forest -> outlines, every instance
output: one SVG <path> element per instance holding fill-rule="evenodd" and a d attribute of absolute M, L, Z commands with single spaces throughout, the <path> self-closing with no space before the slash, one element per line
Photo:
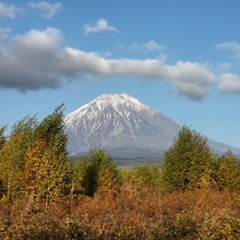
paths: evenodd
<path fill-rule="evenodd" d="M 239 156 L 235 156 L 230 151 L 220 156 L 214 154 L 207 144 L 207 140 L 194 130 L 184 125 L 170 148 L 164 155 L 164 164 L 142 165 L 131 168 L 123 168 L 116 163 L 107 150 L 100 148 L 92 149 L 90 153 L 72 161 L 66 149 L 68 141 L 64 128 L 64 104 L 55 109 L 53 113 L 38 122 L 35 116 L 22 119 L 13 126 L 10 135 L 6 136 L 6 126 L 0 127 L 0 239 L 42 239 L 128 239 L 240 239 L 240 163 Z"/>

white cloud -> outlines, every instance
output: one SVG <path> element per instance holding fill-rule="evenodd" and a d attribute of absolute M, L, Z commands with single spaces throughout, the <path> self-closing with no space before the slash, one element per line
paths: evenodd
<path fill-rule="evenodd" d="M 236 42 L 224 42 L 226 43 L 218 44 L 216 47 L 217 50 L 227 50 L 231 52 L 232 52 L 233 55 L 235 59 L 236 60 L 232 63 L 228 63 L 222 64 L 220 69 L 228 73 L 225 73 L 221 74 L 219 78 L 220 83 L 219 84 L 219 88 L 222 92 L 226 92 L 231 93 L 240 94 L 240 76 L 236 74 L 230 72 L 230 71 L 233 67 L 238 68 L 239 66 L 238 64 L 240 60 L 240 44 Z M 237 61 L 237 65 L 236 63 Z"/>
<path fill-rule="evenodd" d="M 60 2 L 53 4 L 51 4 L 45 1 L 42 1 L 37 3 L 33 2 L 29 2 L 28 6 L 33 9 L 38 10 L 43 12 L 41 16 L 45 18 L 51 18 L 57 14 L 60 10 L 62 8 L 62 4 Z"/>
<path fill-rule="evenodd" d="M 174 65 L 169 65 L 160 59 L 147 59 L 143 60 L 129 59 L 119 59 L 107 58 L 93 52 L 87 52 L 68 47 L 66 48 L 61 47 L 61 42 L 63 39 L 62 33 L 57 29 L 53 28 L 48 28 L 42 31 L 36 30 L 32 30 L 23 35 L 18 35 L 13 38 L 5 45 L 0 41 L 0 87 L 5 88 L 13 88 L 21 91 L 34 90 L 38 90 L 44 88 L 59 88 L 64 82 L 79 79 L 84 76 L 89 75 L 100 77 L 109 77 L 130 76 L 132 75 L 147 79 L 157 79 L 173 85 L 177 94 L 186 96 L 195 100 L 203 99 L 208 93 L 210 85 L 215 81 L 215 76 L 206 66 L 198 63 L 186 62 L 179 61 Z"/>
<path fill-rule="evenodd" d="M 142 44 L 134 43 L 130 48 L 131 50 L 136 51 L 163 51 L 167 48 L 163 45 L 161 45 L 152 40 L 144 44 Z"/>
<path fill-rule="evenodd" d="M 220 90 L 224 92 L 228 92 L 233 93 L 240 94 L 240 76 L 237 75 L 232 73 L 225 73 L 227 74 L 222 74 L 220 77 L 220 82 L 219 86 Z"/>
<path fill-rule="evenodd" d="M 118 32 L 118 30 L 112 26 L 108 25 L 108 24 L 107 20 L 103 19 L 98 19 L 97 23 L 94 25 L 86 25 L 84 26 L 85 34 L 89 34 L 91 33 L 98 32 L 109 31 Z"/>
<path fill-rule="evenodd" d="M 240 59 L 240 44 L 235 42 L 224 42 L 226 43 L 218 44 L 216 47 L 216 49 L 221 50 L 228 50 L 232 52 L 233 52 L 233 53 L 235 56 L 236 57 L 239 59 Z"/>
<path fill-rule="evenodd" d="M 239 44 L 235 42 L 224 42 L 226 43 L 218 44 L 216 47 L 217 49 L 222 50 L 230 50 L 239 52 L 240 50 L 240 44 Z"/>
<path fill-rule="evenodd" d="M 208 94 L 209 87 L 215 80 L 214 74 L 205 66 L 198 63 L 184 62 L 179 61 L 176 65 L 166 65 L 162 60 L 148 59 L 144 60 L 122 59 L 118 60 L 112 59 L 105 59 L 94 53 L 87 53 L 79 50 L 68 48 L 66 50 L 69 56 L 67 63 L 65 63 L 65 67 L 70 68 L 74 71 L 84 71 L 91 74 L 99 76 L 105 76 L 112 77 L 117 76 L 136 75 L 148 79 L 158 79 L 162 81 L 168 82 L 174 85 L 178 94 L 181 95 L 185 95 L 195 100 L 200 100 Z M 68 62 L 69 66 L 66 65 Z"/>
<path fill-rule="evenodd" d="M 18 9 L 15 5 L 9 4 L 5 4 L 2 2 L 0 2 L 0 17 L 8 17 L 6 18 L 14 19 L 15 18 L 17 13 L 19 11 L 19 7 Z"/>
<path fill-rule="evenodd" d="M 24 35 L 15 36 L 10 42 L 5 45 L 1 42 L 0 49 L 0 86 L 7 88 L 14 88 L 24 92 L 27 90 L 37 90 L 43 88 L 56 88 L 61 84 L 59 79 L 60 75 L 56 69 L 54 64 L 59 57 L 58 54 L 61 54 L 61 49 L 59 45 L 62 37 L 60 32 L 56 29 L 52 28 L 48 28 L 44 31 L 32 30 Z"/>
<path fill-rule="evenodd" d="M 165 49 L 166 47 L 164 45 L 160 45 L 158 44 L 154 41 L 150 41 L 146 44 L 144 45 L 146 45 L 146 49 L 150 51 L 155 51 L 156 50 L 161 51 Z"/>
<path fill-rule="evenodd" d="M 185 95 L 193 99 L 198 100 L 199 100 L 208 95 L 209 91 L 209 87 L 211 84 L 215 82 L 216 78 L 214 74 L 204 65 L 198 63 L 186 62 L 178 61 L 176 65 L 172 66 L 168 65 L 164 67 L 166 68 L 165 73 L 166 74 L 165 78 L 168 79 L 175 84 L 176 93 L 181 95 Z"/>

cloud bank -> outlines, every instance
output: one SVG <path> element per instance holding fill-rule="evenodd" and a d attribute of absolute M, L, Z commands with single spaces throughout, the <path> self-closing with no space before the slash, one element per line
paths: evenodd
<path fill-rule="evenodd" d="M 58 88 L 68 81 L 81 79 L 85 74 L 100 77 L 107 77 L 112 78 L 122 76 L 130 76 L 132 75 L 147 79 L 157 79 L 172 85 L 176 94 L 183 95 L 195 100 L 199 100 L 205 97 L 209 93 L 209 89 L 216 79 L 215 75 L 204 65 L 199 63 L 178 61 L 175 65 L 169 65 L 165 63 L 163 59 L 147 59 L 143 60 L 131 59 L 126 58 L 122 59 L 105 58 L 94 52 L 87 52 L 68 47 L 64 48 L 60 46 L 63 39 L 62 33 L 58 29 L 52 28 L 47 28 L 43 31 L 37 30 L 32 30 L 23 35 L 18 35 L 4 43 L 0 40 L 0 87 L 17 89 L 23 92 L 30 90 L 37 90 L 45 88 Z M 8 30 L 2 29 L 0 32 L 6 34 Z"/>

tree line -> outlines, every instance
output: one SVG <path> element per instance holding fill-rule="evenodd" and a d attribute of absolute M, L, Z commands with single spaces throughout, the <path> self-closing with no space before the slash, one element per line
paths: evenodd
<path fill-rule="evenodd" d="M 0 197 L 2 202 L 7 202 L 19 197 L 26 196 L 31 196 L 38 201 L 46 204 L 56 201 L 64 196 L 67 196 L 81 192 L 92 197 L 97 190 L 108 191 L 121 191 L 121 188 L 127 184 L 136 192 L 140 189 L 147 187 L 163 192 L 184 191 L 199 188 L 213 189 L 219 191 L 226 189 L 234 191 L 240 192 L 240 168 L 239 157 L 234 155 L 230 151 L 221 156 L 215 155 L 207 144 L 207 140 L 194 130 L 184 126 L 171 147 L 164 155 L 164 163 L 162 167 L 154 166 L 139 166 L 130 171 L 121 171 L 115 162 L 107 151 L 101 148 L 93 149 L 89 154 L 74 161 L 70 160 L 66 149 L 68 141 L 64 126 L 64 104 L 55 109 L 53 113 L 48 116 L 39 123 L 35 117 L 27 117 L 15 124 L 9 136 L 5 136 L 6 127 L 0 128 Z"/>

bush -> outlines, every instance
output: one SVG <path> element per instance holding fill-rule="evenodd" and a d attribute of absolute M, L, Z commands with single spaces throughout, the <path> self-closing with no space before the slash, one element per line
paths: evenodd
<path fill-rule="evenodd" d="M 121 192 L 112 191 L 104 192 L 98 191 L 93 198 L 83 195 L 79 195 L 73 198 L 65 198 L 56 203 L 51 203 L 47 206 L 44 204 L 33 202 L 29 208 L 28 203 L 28 199 L 18 199 L 13 202 L 5 204 L 0 203 L 0 239 L 39 239 L 43 240 L 52 239 L 134 239 L 174 239 L 178 240 L 185 239 L 229 239 L 238 240 L 240 235 L 240 195 L 237 193 L 224 191 L 220 192 L 210 190 L 200 189 L 191 191 L 168 193 L 162 194 L 150 189 L 139 194 L 132 194 L 127 188 L 123 188 Z"/>

